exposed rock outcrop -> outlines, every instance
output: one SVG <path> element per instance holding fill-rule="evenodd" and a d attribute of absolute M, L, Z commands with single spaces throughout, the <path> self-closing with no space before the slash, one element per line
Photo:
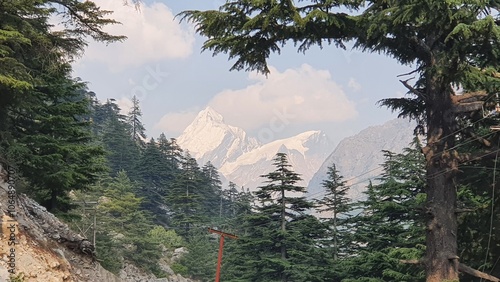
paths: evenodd
<path fill-rule="evenodd" d="M 16 193 L 15 189 L 16 175 L 12 169 L 9 174 L 0 164 L 0 218 L 1 222 L 0 237 L 0 282 L 9 281 L 9 276 L 13 273 L 25 282 L 137 282 L 141 281 L 154 282 L 188 282 L 192 281 L 171 273 L 171 277 L 158 279 L 152 275 L 144 273 L 136 267 L 128 264 L 120 273 L 119 277 L 104 269 L 95 259 L 94 246 L 87 240 L 71 229 L 43 207 L 25 195 Z"/>

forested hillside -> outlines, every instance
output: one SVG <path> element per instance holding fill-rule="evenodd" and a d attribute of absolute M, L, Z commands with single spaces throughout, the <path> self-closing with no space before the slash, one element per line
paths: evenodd
<path fill-rule="evenodd" d="M 2 166 L 16 168 L 0 172 L 7 185 L 2 213 L 15 220 L 26 194 L 65 222 L 83 238 L 78 242 L 44 233 L 47 239 L 64 243 L 115 274 L 132 264 L 160 279 L 179 274 L 200 281 L 211 281 L 215 278 L 219 237 L 207 231 L 212 228 L 236 235 L 226 241 L 221 277 L 222 281 L 281 281 L 285 282 L 382 281 L 500 281 L 500 219 L 498 167 L 500 136 L 494 126 L 499 124 L 496 96 L 499 90 L 499 52 L 498 1 L 371 1 L 359 16 L 329 12 L 331 8 L 361 9 L 359 1 L 312 1 L 312 5 L 297 9 L 291 1 L 230 1 L 219 11 L 189 11 L 183 15 L 198 23 L 198 31 L 210 38 L 204 47 L 239 58 L 234 69 L 248 68 L 266 72 L 269 52 L 280 51 L 276 44 L 291 40 L 301 43 L 300 51 L 325 40 L 342 45 L 343 40 L 355 38 L 359 47 L 373 51 L 384 51 L 403 63 L 414 63 L 420 76 L 414 87 L 402 80 L 412 98 L 387 99 L 381 103 L 418 121 L 418 132 L 427 134 L 426 145 L 416 139 L 400 155 L 385 150 L 384 171 L 366 190 L 364 200 L 357 203 L 348 198 L 349 187 L 334 163 L 329 167 L 321 185 L 325 192 L 321 198 L 308 197 L 300 183 L 301 171 L 295 171 L 285 153 L 275 154 L 272 170 L 261 176 L 261 185 L 252 193 L 232 183 L 222 188 L 218 172 L 210 162 L 200 164 L 167 135 L 147 136 L 138 99 L 134 96 L 131 110 L 124 115 L 115 100 L 99 101 L 86 82 L 72 76 L 72 61 L 84 53 L 87 38 L 110 43 L 126 39 L 103 31 L 104 26 L 117 22 L 107 18 L 112 12 L 100 10 L 93 2 L 72 0 L 0 1 L 0 159 Z M 2 239 L 14 245 L 1 263 L 12 274 L 11 281 L 23 281 L 22 273 L 9 258 L 21 241 L 16 238 L 19 226 L 2 226 Z M 64 28 L 58 31 L 52 29 L 48 19 L 55 14 L 63 14 Z M 22 210 L 36 219 L 38 211 Z M 483 114 L 492 110 L 496 115 Z"/>

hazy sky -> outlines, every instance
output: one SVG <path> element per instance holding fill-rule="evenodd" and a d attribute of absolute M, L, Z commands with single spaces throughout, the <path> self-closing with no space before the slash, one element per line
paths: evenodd
<path fill-rule="evenodd" d="M 273 55 L 269 61 L 272 71 L 268 78 L 255 73 L 228 71 L 232 64 L 223 53 L 214 58 L 210 52 L 201 52 L 201 45 L 205 39 L 195 34 L 192 25 L 181 23 L 173 17 L 182 10 L 199 9 L 216 9 L 224 1 L 182 0 L 145 1 L 138 12 L 133 6 L 124 6 L 120 0 L 95 0 L 102 8 L 114 11 L 112 17 L 123 23 L 106 29 L 113 34 L 126 35 L 129 39 L 122 43 L 106 44 L 90 42 L 85 55 L 74 64 L 75 75 L 89 82 L 89 89 L 97 93 L 99 100 L 114 98 L 122 108 L 126 110 L 133 94 L 139 98 L 148 137 L 157 137 L 162 131 L 169 137 L 177 137 L 201 109 L 210 106 L 223 115 L 227 124 L 240 127 L 262 141 L 292 136 L 307 130 L 323 130 L 336 142 L 369 126 L 379 124 L 395 117 L 388 109 L 377 106 L 376 102 L 382 98 L 402 96 L 406 92 L 396 76 L 409 71 L 409 67 L 399 66 L 393 59 L 377 54 L 369 54 L 354 50 L 344 51 L 329 45 L 322 50 L 315 46 L 304 54 L 300 53 L 291 45 L 284 48 L 281 55 Z"/>

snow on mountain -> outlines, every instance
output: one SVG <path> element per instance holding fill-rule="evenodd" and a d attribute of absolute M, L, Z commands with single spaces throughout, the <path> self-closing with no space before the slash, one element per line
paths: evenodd
<path fill-rule="evenodd" d="M 302 180 L 298 185 L 306 186 L 314 173 L 321 165 L 331 149 L 333 145 L 326 135 L 320 131 L 308 131 L 286 139 L 277 140 L 264 145 L 242 155 L 235 160 L 224 164 L 219 170 L 227 179 L 252 190 L 254 190 L 263 183 L 265 179 L 259 176 L 274 171 L 273 163 L 273 159 L 277 153 L 287 153 L 289 162 L 296 173 L 300 173 Z"/>
<path fill-rule="evenodd" d="M 222 116 L 212 108 L 208 107 L 199 113 L 194 120 L 176 140 L 182 149 L 188 150 L 192 157 L 198 160 L 200 165 L 204 165 L 207 161 L 211 161 L 215 167 L 219 167 L 226 162 L 233 161 L 242 154 L 251 150 L 259 146 L 257 140 L 253 138 L 249 138 L 243 130 L 239 128 L 225 124 Z"/>
<path fill-rule="evenodd" d="M 254 190 L 265 180 L 259 176 L 274 171 L 272 160 L 278 152 L 287 153 L 290 163 L 295 171 L 300 174 L 303 180 L 299 185 L 306 186 L 310 179 L 334 147 L 325 134 L 319 131 L 309 131 L 290 138 L 275 141 L 262 145 L 255 139 L 247 136 L 244 130 L 230 125 L 225 124 L 223 117 L 212 108 L 208 107 L 199 113 L 192 123 L 187 127 L 177 141 L 181 148 L 188 150 L 201 166 L 210 161 L 218 169 L 222 177 L 239 185 Z"/>
<path fill-rule="evenodd" d="M 369 180 L 372 180 L 383 172 L 380 165 L 385 161 L 382 150 L 387 150 L 396 153 L 400 153 L 404 148 L 409 146 L 414 137 L 413 132 L 416 124 L 403 119 L 395 119 L 378 126 L 372 126 L 365 129 L 353 136 L 343 139 L 314 175 L 308 185 L 308 195 L 315 198 L 320 197 L 324 190 L 321 185 L 322 181 L 327 178 L 327 168 L 334 163 L 337 169 L 351 187 L 349 195 L 351 199 L 359 199 L 362 195 Z"/>

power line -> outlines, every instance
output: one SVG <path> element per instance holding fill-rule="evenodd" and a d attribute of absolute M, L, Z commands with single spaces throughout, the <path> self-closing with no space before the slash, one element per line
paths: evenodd
<path fill-rule="evenodd" d="M 495 200 L 495 196 L 496 176 L 496 170 L 499 151 L 497 151 L 496 154 L 494 163 L 493 178 L 492 183 L 491 210 L 490 225 L 489 230 L 488 241 L 485 256 L 485 260 L 483 265 L 486 265 L 491 244 L 492 234 L 493 228 Z M 499 138 L 498 145 L 496 146 L 500 146 L 500 140 Z M 482 277 L 480 281 L 483 281 Z"/>

